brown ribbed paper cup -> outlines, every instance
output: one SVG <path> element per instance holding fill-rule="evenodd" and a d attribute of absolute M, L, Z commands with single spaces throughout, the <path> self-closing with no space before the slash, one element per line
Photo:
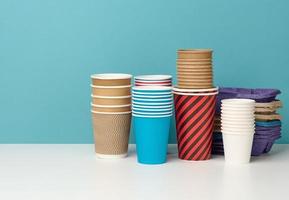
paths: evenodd
<path fill-rule="evenodd" d="M 121 105 L 117 106 L 116 104 L 116 106 L 104 107 L 101 105 L 99 105 L 91 104 L 92 111 L 101 112 L 113 112 L 111 113 L 120 112 L 127 112 L 131 111 L 131 105 Z"/>
<path fill-rule="evenodd" d="M 131 96 L 98 96 L 92 95 L 92 103 L 98 105 L 122 105 L 131 104 Z"/>
<path fill-rule="evenodd" d="M 115 86 L 130 85 L 131 83 L 131 81 L 132 75 L 128 74 L 116 73 L 105 73 L 103 74 L 95 74 L 91 75 L 92 83 L 93 85 L 100 86 Z"/>
<path fill-rule="evenodd" d="M 131 95 L 131 85 L 121 86 L 99 86 L 91 85 L 92 90 L 92 94 L 96 96 L 127 96 Z"/>
<path fill-rule="evenodd" d="M 95 147 L 95 151 L 98 157 L 103 158 L 117 158 L 124 157 L 127 155 L 129 136 L 131 124 L 131 112 L 127 113 L 110 113 L 92 112 L 92 117 L 94 136 Z"/>
<path fill-rule="evenodd" d="M 210 49 L 181 49 L 177 51 L 178 55 L 178 58 L 181 59 L 211 59 L 212 57 L 212 50 Z"/>

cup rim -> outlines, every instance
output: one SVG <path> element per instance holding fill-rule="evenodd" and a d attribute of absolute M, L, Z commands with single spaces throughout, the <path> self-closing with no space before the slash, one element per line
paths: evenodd
<path fill-rule="evenodd" d="M 108 108 L 116 108 L 127 107 L 132 106 L 132 104 L 128 104 L 114 105 L 107 105 L 93 104 L 91 101 L 91 106 L 95 107 Z"/>
<path fill-rule="evenodd" d="M 118 112 L 105 112 L 95 111 L 91 110 L 92 113 L 97 114 L 128 114 L 132 113 L 132 111 Z"/>
<path fill-rule="evenodd" d="M 133 94 L 132 96 L 138 98 L 150 98 L 154 99 L 155 98 L 161 98 L 159 99 L 172 97 L 174 96 L 172 94 L 160 96 L 152 96 L 138 95 Z"/>
<path fill-rule="evenodd" d="M 173 111 L 165 112 L 158 112 L 160 113 L 157 112 L 153 113 L 147 112 L 143 113 L 145 112 L 136 112 L 133 110 L 132 109 L 132 113 L 136 114 L 151 115 L 158 115 L 156 116 L 161 115 L 168 115 L 173 113 Z"/>
<path fill-rule="evenodd" d="M 91 77 L 92 79 L 107 80 L 111 80 L 124 79 L 128 79 L 132 78 L 132 75 L 131 74 L 119 73 L 102 73 L 98 74 L 92 74 Z"/>
<path fill-rule="evenodd" d="M 255 100 L 243 98 L 228 98 L 230 99 L 225 99 L 221 100 L 222 105 L 236 105 L 237 102 L 237 105 L 241 105 L 239 104 L 245 105 L 243 104 L 248 105 L 255 105 Z"/>
<path fill-rule="evenodd" d="M 173 94 L 181 95 L 188 96 L 209 96 L 216 95 L 220 92 L 217 91 L 212 93 L 187 93 L 177 92 L 173 91 Z"/>
<path fill-rule="evenodd" d="M 170 83 L 173 81 L 170 79 L 166 80 L 135 80 L 135 83 L 146 83 L 144 84 L 151 83 Z"/>
<path fill-rule="evenodd" d="M 132 94 L 142 95 L 146 95 L 153 96 L 156 94 L 159 95 L 163 95 L 172 94 L 172 92 L 171 91 L 167 92 L 137 92 L 139 91 L 135 92 L 137 91 L 132 91 Z"/>
<path fill-rule="evenodd" d="M 134 77 L 135 80 L 163 80 L 172 79 L 172 75 L 165 75 L 159 74 L 161 75 L 154 74 L 156 75 L 152 74 L 154 75 L 139 75 Z"/>
<path fill-rule="evenodd" d="M 255 131 L 251 132 L 253 133 L 247 133 L 237 132 L 231 133 L 233 132 L 228 133 L 223 131 L 222 134 L 223 135 L 244 135 L 242 136 L 254 135 L 255 133 Z"/>
<path fill-rule="evenodd" d="M 142 84 L 136 83 L 135 86 L 147 86 L 145 87 L 150 86 L 155 86 L 153 85 L 158 86 L 171 86 L 171 84 Z"/>
<path fill-rule="evenodd" d="M 213 52 L 213 49 L 207 48 L 209 49 L 206 48 L 204 49 L 178 49 L 177 52 L 180 53 L 178 52 L 183 53 L 197 53 L 195 54 L 200 53 L 209 53 Z"/>
<path fill-rule="evenodd" d="M 102 86 L 90 84 L 91 87 L 94 88 L 100 88 L 107 89 L 122 88 L 129 88 L 133 86 L 131 85 L 125 85 L 111 86 Z"/>
<path fill-rule="evenodd" d="M 251 111 L 251 110 L 255 111 L 255 107 L 253 106 L 244 107 L 232 106 L 225 106 L 225 107 L 221 105 L 221 110 L 225 110 L 236 111 Z"/>
<path fill-rule="evenodd" d="M 154 91 L 171 91 L 172 89 L 172 87 L 170 86 L 135 86 L 131 88 L 134 90 L 141 91 L 145 91 L 149 90 Z"/>
<path fill-rule="evenodd" d="M 137 105 L 132 105 L 132 107 L 146 108 L 173 108 L 173 107 L 172 103 L 171 105 L 165 106 L 145 106 L 139 105 L 141 106 Z"/>
<path fill-rule="evenodd" d="M 142 112 L 143 111 L 147 111 L 149 112 L 145 112 L 143 113 L 148 113 L 152 111 L 155 111 L 155 113 L 160 112 L 168 111 L 171 110 L 172 112 L 173 108 L 172 107 L 170 108 L 163 108 L 155 110 L 156 109 L 141 109 L 132 107 L 132 110 L 135 111 L 136 110 Z"/>
<path fill-rule="evenodd" d="M 104 96 L 91 94 L 92 99 L 93 98 L 97 98 L 110 99 L 118 99 L 131 98 L 132 96 L 131 95 L 123 96 Z"/>
<path fill-rule="evenodd" d="M 169 98 L 157 99 L 148 99 L 136 98 L 132 97 L 132 100 L 140 101 L 145 102 L 160 102 L 169 101 L 173 101 L 173 97 Z"/>
<path fill-rule="evenodd" d="M 172 117 L 172 115 L 166 115 L 160 116 L 162 115 L 158 116 L 152 116 L 140 115 L 132 114 L 133 117 L 147 118 L 159 118 Z"/>
<path fill-rule="evenodd" d="M 219 89 L 219 87 L 210 88 L 206 89 L 183 89 L 176 87 L 178 86 L 173 86 L 172 90 L 178 92 L 207 92 L 218 91 Z"/>
<path fill-rule="evenodd" d="M 151 103 L 145 102 L 136 102 L 132 101 L 132 105 L 138 105 L 136 106 L 141 105 L 148 105 L 146 106 L 153 105 L 157 106 L 162 105 L 173 105 L 173 102 L 164 102 L 160 103 L 150 102 Z"/>

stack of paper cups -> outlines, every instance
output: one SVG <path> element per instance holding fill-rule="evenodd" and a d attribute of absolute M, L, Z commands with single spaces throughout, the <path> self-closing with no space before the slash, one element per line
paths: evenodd
<path fill-rule="evenodd" d="M 127 154 L 131 120 L 131 79 L 132 75 L 128 74 L 95 74 L 91 76 L 92 82 L 91 86 L 92 90 L 92 99 L 91 108 L 93 125 L 95 146 L 95 150 L 98 157 L 103 158 L 114 158 L 125 157 Z"/>
<path fill-rule="evenodd" d="M 161 164 L 166 162 L 167 148 L 171 119 L 173 112 L 173 101 L 171 87 L 161 86 L 134 86 L 133 89 L 132 107 L 133 117 L 133 128 L 136 140 L 136 144 L 137 156 L 138 162 L 144 164 Z"/>
<path fill-rule="evenodd" d="M 142 76 L 137 76 L 134 78 L 135 82 L 135 86 L 172 86 L 172 76 L 170 75 L 140 75 Z"/>
<path fill-rule="evenodd" d="M 196 89 L 213 88 L 213 81 L 212 58 L 212 49 L 182 49 L 178 51 L 177 65 L 178 87 L 180 88 L 189 89 L 187 88 Z"/>
<path fill-rule="evenodd" d="M 218 88 L 204 89 L 179 89 L 181 88 L 173 88 L 175 107 L 175 113 L 177 133 L 178 151 L 178 155 L 180 159 L 189 160 L 205 160 L 210 159 L 211 155 L 212 145 L 212 136 L 214 124 L 214 120 L 216 100 L 216 96 L 218 93 Z"/>
<path fill-rule="evenodd" d="M 255 119 L 254 115 L 255 109 L 255 101 L 250 99 L 226 99 L 221 101 L 221 129 L 223 136 L 223 140 L 225 157 L 225 161 L 229 163 L 249 163 L 251 154 L 253 140 L 255 129 Z"/>

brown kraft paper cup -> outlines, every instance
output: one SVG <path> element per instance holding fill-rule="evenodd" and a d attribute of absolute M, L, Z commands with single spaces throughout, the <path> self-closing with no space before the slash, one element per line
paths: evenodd
<path fill-rule="evenodd" d="M 178 58 L 181 59 L 211 59 L 212 57 L 212 50 L 210 49 L 181 49 L 177 51 L 178 55 Z"/>
<path fill-rule="evenodd" d="M 131 113 L 125 114 L 108 114 L 92 113 L 93 129 L 94 133 L 95 151 L 98 154 L 115 156 L 119 155 L 123 155 L 127 154 L 129 137 L 131 122 Z"/>
<path fill-rule="evenodd" d="M 131 77 L 133 77 L 129 74 L 93 74 L 95 75 L 91 75 L 92 84 L 98 86 L 115 86 L 130 85 L 131 83 Z"/>
<path fill-rule="evenodd" d="M 131 86 L 123 87 L 114 88 L 104 87 L 98 87 L 92 86 L 92 94 L 96 96 L 127 96 L 131 95 Z"/>
<path fill-rule="evenodd" d="M 199 66 L 208 65 L 212 65 L 212 62 L 177 62 L 176 64 L 179 66 L 183 66 L 181 65 L 186 66 L 196 66 L 201 65 Z"/>
<path fill-rule="evenodd" d="M 92 103 L 98 105 L 122 105 L 131 104 L 131 97 L 129 96 L 122 98 L 113 98 L 97 97 L 92 95 Z"/>
<path fill-rule="evenodd" d="M 92 111 L 101 112 L 113 112 L 111 113 L 120 112 L 126 112 L 131 111 L 131 105 L 118 107 L 102 107 L 91 104 L 93 105 L 91 105 Z"/>
<path fill-rule="evenodd" d="M 185 95 L 181 93 L 174 93 L 175 109 L 175 113 L 177 134 L 178 150 L 178 155 L 180 159 L 189 160 L 206 160 L 210 159 L 211 155 L 212 145 L 212 137 L 214 126 L 214 119 L 216 100 L 216 95 L 215 93 L 204 95 L 199 94 L 189 95 Z"/>
<path fill-rule="evenodd" d="M 178 66 L 177 71 L 177 72 L 190 73 L 204 73 L 213 72 L 213 69 L 211 68 L 195 68 L 197 69 L 193 68 L 179 68 Z"/>

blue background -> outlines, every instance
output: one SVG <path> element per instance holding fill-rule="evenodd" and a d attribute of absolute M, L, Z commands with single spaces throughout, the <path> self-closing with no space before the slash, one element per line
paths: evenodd
<path fill-rule="evenodd" d="M 284 102 L 284 107 L 281 112 L 284 118 L 283 138 L 278 142 L 289 143 L 288 126 L 289 114 L 287 104 L 289 97 L 288 93 L 289 33 L 289 0 L 237 0 L 181 0 L 177 1 L 161 0 L 72 0 L 0 0 L 0 143 L 92 143 L 92 135 L 90 113 L 90 74 L 105 72 L 120 72 L 136 74 L 175 74 L 176 50 L 180 48 L 214 48 L 215 82 L 217 86 L 256 87 L 265 87 L 278 88 L 284 92 L 280 97 Z M 174 133 L 171 134 L 171 142 L 175 141 Z"/>

